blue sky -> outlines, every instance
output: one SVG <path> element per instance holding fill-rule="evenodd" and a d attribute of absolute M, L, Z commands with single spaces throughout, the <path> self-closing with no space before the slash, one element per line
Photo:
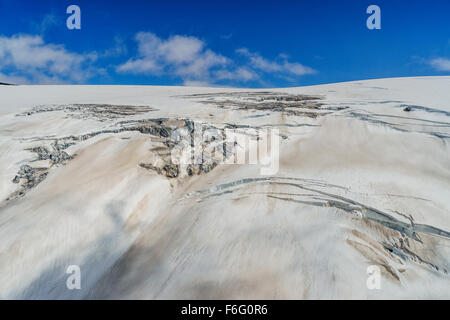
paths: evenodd
<path fill-rule="evenodd" d="M 359 0 L 259 1 L 252 0 L 230 1 L 213 0 L 205 1 L 155 1 L 133 0 L 126 1 L 76 0 L 33 1 L 0 0 L 0 82 L 43 84 L 61 83 L 70 84 L 187 85 L 203 85 L 249 87 L 280 87 L 308 85 L 365 79 L 392 77 L 450 75 L 450 1 Z M 67 7 L 74 4 L 81 8 L 81 30 L 70 30 L 66 27 Z M 381 30 L 370 30 L 366 27 L 367 7 L 374 4 L 381 8 Z"/>

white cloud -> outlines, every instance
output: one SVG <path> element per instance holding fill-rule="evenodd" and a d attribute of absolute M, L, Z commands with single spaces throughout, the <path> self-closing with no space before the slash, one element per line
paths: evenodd
<path fill-rule="evenodd" d="M 256 72 L 248 68 L 244 67 L 240 67 L 232 71 L 228 70 L 219 70 L 214 74 L 216 79 L 221 80 L 231 80 L 246 81 L 255 80 L 259 78 L 259 77 Z"/>
<path fill-rule="evenodd" d="M 231 62 L 229 59 L 208 49 L 205 48 L 205 43 L 199 39 L 194 37 L 177 35 L 164 40 L 149 32 L 141 32 L 136 35 L 135 39 L 138 45 L 138 57 L 129 60 L 123 64 L 118 66 L 116 70 L 119 72 L 138 74 L 147 74 L 158 75 L 165 73 L 181 77 L 185 82 L 202 81 L 210 82 L 213 71 L 224 67 Z"/>
<path fill-rule="evenodd" d="M 117 72 L 123 73 L 177 77 L 182 80 L 184 84 L 232 85 L 254 81 L 264 84 L 262 77 L 266 72 L 287 79 L 293 79 L 297 76 L 314 73 L 314 70 L 296 62 L 289 62 L 287 56 L 281 54 L 276 61 L 269 60 L 256 53 L 252 53 L 247 49 L 236 50 L 241 55 L 237 61 L 215 52 L 207 47 L 205 42 L 195 37 L 177 35 L 163 39 L 150 32 L 140 32 L 134 37 L 137 44 L 137 54 L 121 64 L 114 67 Z M 119 38 L 114 39 L 115 46 L 103 51 L 83 54 L 69 51 L 62 45 L 46 43 L 42 36 L 36 35 L 18 34 L 10 37 L 0 36 L 0 82 L 23 84 L 83 83 L 94 76 L 107 75 L 107 69 L 96 67 L 101 59 L 118 57 L 126 55 L 128 50 L 123 40 Z"/>
<path fill-rule="evenodd" d="M 439 71 L 450 71 L 450 59 L 442 58 L 437 58 L 430 60 L 429 63 L 433 68 Z"/>
<path fill-rule="evenodd" d="M 195 37 L 176 35 L 164 40 L 150 32 L 140 32 L 134 37 L 137 44 L 137 56 L 116 67 L 116 72 L 149 75 L 169 75 L 181 78 L 185 84 L 211 84 L 227 82 L 235 82 L 262 81 L 259 73 L 272 73 L 282 77 L 291 76 L 299 76 L 317 72 L 311 68 L 295 62 L 289 62 L 286 55 L 280 55 L 281 62 L 270 61 L 255 53 L 251 53 L 248 49 L 240 49 L 236 51 L 250 60 L 246 63 L 240 64 L 233 60 L 207 48 L 205 42 Z"/>
<path fill-rule="evenodd" d="M 0 72 L 6 77 L 22 80 L 26 78 L 28 83 L 41 84 L 55 83 L 74 82 L 78 83 L 84 81 L 96 72 L 90 65 L 97 57 L 96 53 L 91 53 L 83 55 L 67 51 L 62 45 L 46 44 L 41 36 L 25 35 L 15 35 L 11 37 L 0 36 Z"/>
<path fill-rule="evenodd" d="M 283 54 L 280 55 L 282 62 L 271 61 L 263 57 L 259 54 L 250 52 L 247 48 L 241 48 L 235 51 L 248 58 L 252 67 L 256 69 L 266 73 L 270 73 L 289 74 L 297 76 L 316 73 L 317 72 L 313 69 L 296 62 L 292 63 L 287 60 L 287 56 Z"/>

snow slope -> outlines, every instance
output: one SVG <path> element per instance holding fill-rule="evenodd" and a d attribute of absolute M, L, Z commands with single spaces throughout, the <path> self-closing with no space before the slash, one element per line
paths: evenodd
<path fill-rule="evenodd" d="M 142 299 L 381 299 L 450 298 L 450 76 L 370 80 L 308 87 L 258 90 L 212 88 L 131 86 L 0 86 L 0 287 L 0 298 L 59 299 L 137 298 Z M 221 133 L 230 128 L 241 130 L 279 129 L 279 172 L 270 176 L 261 175 L 260 165 L 240 164 L 197 166 L 188 173 L 173 167 L 166 153 L 173 151 L 172 131 L 178 128 L 189 129 L 192 123 L 203 124 Z M 81 290 L 68 290 L 66 268 L 77 264 L 81 271 Z M 380 290 L 367 288 L 367 267 L 377 265 L 381 271 Z"/>

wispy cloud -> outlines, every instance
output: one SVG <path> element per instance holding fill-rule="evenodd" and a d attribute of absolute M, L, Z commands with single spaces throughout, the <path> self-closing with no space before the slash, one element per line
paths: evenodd
<path fill-rule="evenodd" d="M 442 71 L 447 72 L 445 71 L 450 71 L 450 59 L 444 58 L 437 58 L 429 60 L 429 63 L 434 69 L 438 71 Z"/>
<path fill-rule="evenodd" d="M 47 30 L 58 25 L 58 24 L 62 22 L 62 20 L 54 13 L 50 13 L 45 15 L 40 23 L 36 25 L 35 26 L 41 34 L 45 33 Z"/>
<path fill-rule="evenodd" d="M 0 71 L 4 78 L 9 78 L 13 80 L 20 80 L 20 82 L 43 84 L 54 83 L 81 83 L 98 71 L 91 67 L 91 63 L 97 59 L 96 53 L 80 54 L 68 51 L 61 45 L 50 44 L 46 43 L 41 36 L 25 35 L 15 35 L 10 37 L 0 36 Z"/>
<path fill-rule="evenodd" d="M 28 84 L 29 82 L 29 80 L 27 78 L 15 75 L 10 73 L 11 74 L 5 74 L 1 72 L 0 73 L 0 83 L 17 84 Z"/>
<path fill-rule="evenodd" d="M 219 37 L 224 40 L 228 40 L 232 38 L 233 34 L 231 33 L 227 34 L 225 34 L 221 36 Z"/>
<path fill-rule="evenodd" d="M 287 56 L 282 54 L 278 56 L 280 56 L 281 61 L 272 61 L 265 58 L 260 55 L 261 54 L 251 52 L 246 48 L 241 48 L 235 51 L 248 58 L 252 67 L 263 72 L 270 73 L 280 74 L 285 75 L 289 75 L 287 74 L 298 76 L 309 74 L 313 74 L 317 72 L 313 69 L 296 62 L 289 62 Z"/>
<path fill-rule="evenodd" d="M 110 48 L 108 48 L 100 53 L 99 54 L 99 58 L 105 58 L 118 57 L 122 56 L 127 55 L 128 51 L 128 49 L 126 45 L 124 40 L 120 37 L 116 36 L 115 38 L 114 36 L 114 46 Z"/>
<path fill-rule="evenodd" d="M 43 35 L 49 31 L 49 30 L 61 25 L 65 26 L 65 22 L 64 17 L 56 13 L 58 12 L 54 10 L 51 11 L 53 12 L 48 13 L 43 16 L 42 16 L 40 20 L 33 20 L 29 21 L 30 29 L 35 34 Z"/>
<path fill-rule="evenodd" d="M 218 80 L 227 80 L 248 81 L 255 80 L 259 78 L 259 75 L 254 71 L 246 67 L 239 67 L 233 70 L 217 70 L 214 74 L 215 78 Z"/>

